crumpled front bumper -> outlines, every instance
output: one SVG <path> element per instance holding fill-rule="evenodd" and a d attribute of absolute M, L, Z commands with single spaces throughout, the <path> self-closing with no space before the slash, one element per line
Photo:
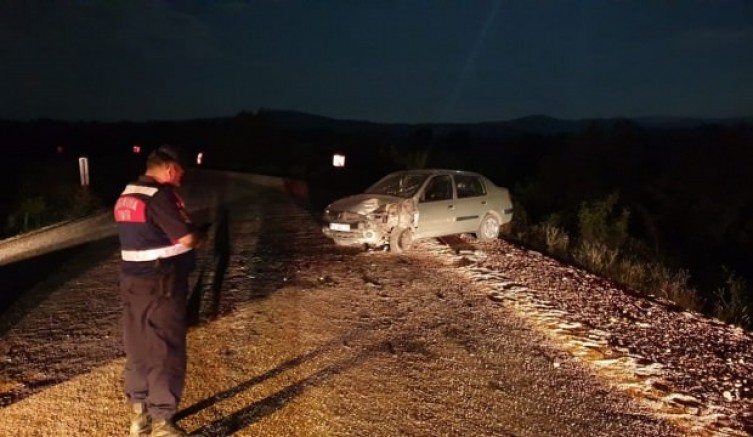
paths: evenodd
<path fill-rule="evenodd" d="M 368 244 L 371 245 L 378 245 L 384 243 L 385 239 L 384 235 L 376 229 L 364 228 L 359 227 L 350 231 L 336 231 L 329 228 L 329 226 L 324 226 L 322 229 L 323 234 L 334 241 L 338 245 L 347 246 Z"/>

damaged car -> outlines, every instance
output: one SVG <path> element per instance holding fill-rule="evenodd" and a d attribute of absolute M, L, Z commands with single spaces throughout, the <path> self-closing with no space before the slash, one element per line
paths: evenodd
<path fill-rule="evenodd" d="M 415 240 L 465 233 L 474 233 L 482 242 L 498 238 L 501 226 L 512 221 L 513 207 L 508 189 L 497 186 L 484 176 L 471 172 L 451 170 L 409 170 L 389 174 L 367 189 L 364 193 L 346 197 L 333 202 L 325 208 L 323 233 L 338 245 L 346 246 L 389 247 L 390 251 L 399 253 L 410 248 Z"/>

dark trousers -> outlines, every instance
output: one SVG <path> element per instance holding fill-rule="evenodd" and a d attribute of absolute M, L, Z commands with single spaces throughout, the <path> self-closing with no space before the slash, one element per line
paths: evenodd
<path fill-rule="evenodd" d="M 138 402 L 145 403 L 150 415 L 157 419 L 170 419 L 175 413 L 183 391 L 186 367 L 186 301 L 188 289 L 187 275 L 173 272 L 157 276 L 139 276 L 121 275 L 121 291 L 123 302 L 124 345 L 126 354 L 125 377 L 125 393 L 130 403 Z"/>

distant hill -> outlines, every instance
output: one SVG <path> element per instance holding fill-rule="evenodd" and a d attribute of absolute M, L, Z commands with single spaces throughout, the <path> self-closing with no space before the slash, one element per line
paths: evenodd
<path fill-rule="evenodd" d="M 645 128 L 654 129 L 688 129 L 712 125 L 728 126 L 745 125 L 753 125 L 753 117 L 717 118 L 713 119 L 709 119 L 682 117 L 640 117 L 633 120 Z"/>
<path fill-rule="evenodd" d="M 425 128 L 431 129 L 438 135 L 453 131 L 466 130 L 472 135 L 481 137 L 502 138 L 523 135 L 556 135 L 580 132 L 590 126 L 610 128 L 619 123 L 631 123 L 640 128 L 652 130 L 689 129 L 713 125 L 728 126 L 744 125 L 753 126 L 753 117 L 720 118 L 710 119 L 683 117 L 666 117 L 658 116 L 631 118 L 612 118 L 571 120 L 554 118 L 546 115 L 532 115 L 506 121 L 491 121 L 475 123 L 419 123 L 415 124 L 399 123 L 380 123 L 358 120 L 338 119 L 296 111 L 274 110 L 263 110 L 259 112 L 265 114 L 278 128 L 294 130 L 317 130 L 326 129 L 344 132 L 382 131 L 398 134 Z"/>
<path fill-rule="evenodd" d="M 632 124 L 640 128 L 651 130 L 689 129 L 715 125 L 727 127 L 741 125 L 753 126 L 753 117 L 708 118 L 652 116 L 632 118 L 598 118 L 571 120 L 537 114 L 504 121 L 490 121 L 469 123 L 382 123 L 363 120 L 340 119 L 292 110 L 261 109 L 253 112 L 244 111 L 233 117 L 224 117 L 188 120 L 133 122 L 126 121 L 109 123 L 92 121 L 80 122 L 72 122 L 44 119 L 25 121 L 0 120 L 0 128 L 4 131 L 23 135 L 28 128 L 61 129 L 68 127 L 96 127 L 101 129 L 114 126 L 130 128 L 147 125 L 156 126 L 162 125 L 211 124 L 230 122 L 249 116 L 263 116 L 275 127 L 285 130 L 330 130 L 342 133 L 367 133 L 380 132 L 395 135 L 405 134 L 421 129 L 431 129 L 435 135 L 442 135 L 450 132 L 465 131 L 476 137 L 503 138 L 525 135 L 540 135 L 545 136 L 576 133 L 593 126 L 609 129 L 620 123 Z"/>

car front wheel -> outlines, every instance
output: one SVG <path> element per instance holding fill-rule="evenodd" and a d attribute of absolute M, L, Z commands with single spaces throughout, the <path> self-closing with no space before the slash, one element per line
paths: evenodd
<path fill-rule="evenodd" d="M 500 230 L 500 223 L 498 219 L 494 216 L 490 214 L 485 216 L 481 222 L 478 230 L 476 233 L 477 238 L 481 241 L 492 241 L 498 238 Z"/>
<path fill-rule="evenodd" d="M 411 229 L 407 228 L 394 228 L 390 235 L 390 241 L 389 248 L 392 253 L 401 253 L 411 248 L 413 241 L 413 234 Z"/>

